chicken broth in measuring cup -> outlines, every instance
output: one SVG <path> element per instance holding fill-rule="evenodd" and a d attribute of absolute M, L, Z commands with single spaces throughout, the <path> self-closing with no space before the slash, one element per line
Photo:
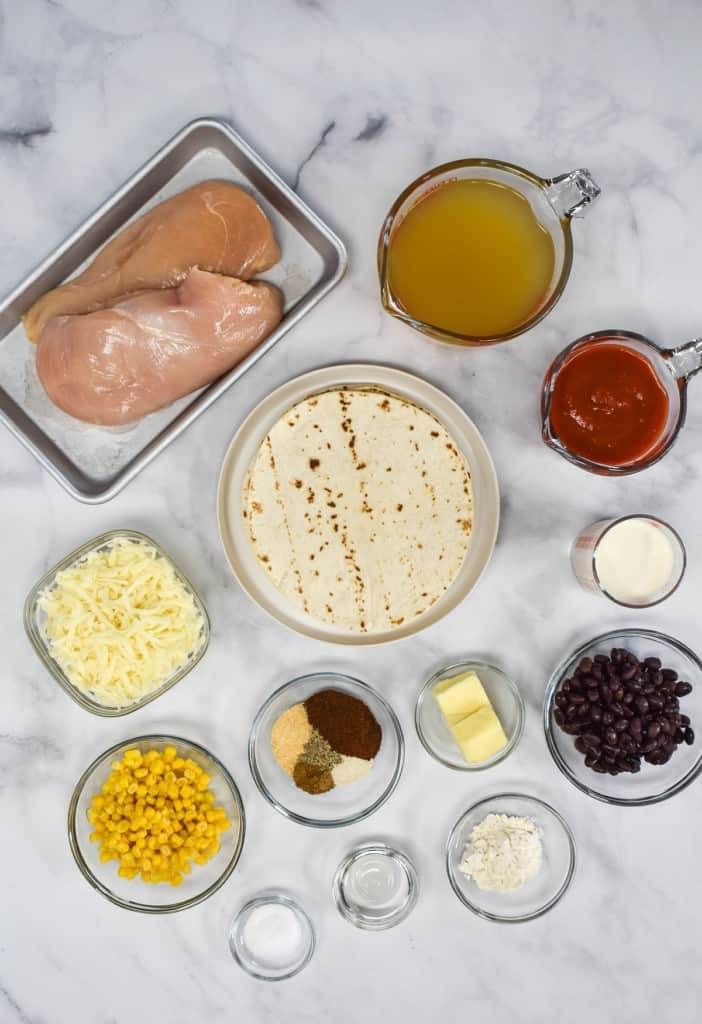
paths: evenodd
<path fill-rule="evenodd" d="M 442 165 L 421 176 L 401 193 L 386 216 L 379 239 L 378 258 L 382 302 L 387 312 L 428 336 L 458 344 L 479 345 L 505 341 L 531 328 L 552 308 L 566 285 L 572 264 L 571 218 L 580 215 L 601 191 L 584 168 L 547 180 L 515 165 L 475 157 Z"/>
<path fill-rule="evenodd" d="M 393 235 L 388 258 L 389 280 L 393 294 L 411 317 L 461 335 L 491 337 L 511 332 L 529 319 L 547 298 L 555 264 L 555 249 L 549 233 L 537 219 L 527 199 L 513 188 L 492 180 L 468 179 L 449 182 L 436 188 L 411 209 Z"/>

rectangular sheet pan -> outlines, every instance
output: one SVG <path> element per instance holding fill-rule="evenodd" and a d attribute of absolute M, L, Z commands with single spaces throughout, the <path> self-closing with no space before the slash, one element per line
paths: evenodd
<path fill-rule="evenodd" d="M 342 278 L 348 261 L 343 243 L 225 121 L 203 117 L 186 125 L 0 303 L 0 419 L 71 495 L 82 502 L 97 504 L 113 497 L 289 331 Z M 262 276 L 282 289 L 286 311 L 280 324 L 259 347 L 229 373 L 212 384 L 129 427 L 103 428 L 82 424 L 58 410 L 46 396 L 36 374 L 33 346 L 26 340 L 20 316 L 42 293 L 76 274 L 95 252 L 130 220 L 158 202 L 209 177 L 232 180 L 252 193 L 270 218 L 283 255 L 279 264 Z"/>

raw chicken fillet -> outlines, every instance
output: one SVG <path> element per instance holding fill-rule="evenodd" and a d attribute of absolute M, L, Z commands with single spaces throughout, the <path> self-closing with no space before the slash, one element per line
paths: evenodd
<path fill-rule="evenodd" d="M 129 293 L 146 289 L 175 287 L 193 267 L 247 280 L 276 263 L 281 256 L 269 220 L 253 198 L 239 187 L 224 181 L 211 180 L 196 185 L 157 205 L 129 225 L 107 244 L 84 271 L 70 281 L 46 293 L 33 304 L 23 318 L 26 334 L 31 341 L 37 341 L 50 317 L 91 312 L 112 304 Z"/>
<path fill-rule="evenodd" d="M 82 421 L 109 426 L 130 423 L 215 380 L 236 365 L 266 337 L 282 318 L 282 297 L 278 289 L 264 282 L 246 283 L 235 278 L 193 269 L 178 287 L 144 292 L 124 298 L 112 307 L 87 314 L 53 317 L 47 324 L 37 345 L 36 360 L 38 375 L 51 400 L 64 411 Z"/>

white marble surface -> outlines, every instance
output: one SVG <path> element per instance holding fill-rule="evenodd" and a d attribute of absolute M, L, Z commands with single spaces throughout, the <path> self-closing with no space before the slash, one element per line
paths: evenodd
<path fill-rule="evenodd" d="M 702 828 L 699 784 L 663 805 L 628 811 L 597 804 L 568 786 L 549 759 L 538 716 L 550 669 L 575 640 L 623 623 L 667 629 L 699 649 L 702 384 L 693 384 L 689 422 L 672 456 L 631 480 L 606 480 L 584 475 L 547 451 L 538 439 L 537 394 L 544 366 L 567 341 L 589 330 L 621 325 L 674 344 L 700 331 L 699 272 L 702 250 L 701 8 L 697 2 L 399 2 L 187 0 L 5 0 L 0 5 L 0 292 L 7 289 L 185 121 L 208 112 L 227 116 L 348 242 L 350 273 L 332 296 L 117 499 L 97 509 L 74 503 L 6 432 L 0 432 L 3 700 L 0 744 L 3 906 L 0 929 L 0 1020 L 2 1024 L 256 1022 L 464 1021 L 530 1024 L 538 1020 L 647 1022 L 696 1020 L 702 991 L 695 965 L 700 909 L 698 870 Z M 401 644 L 357 652 L 308 641 L 269 621 L 239 590 L 224 563 L 214 523 L 215 483 L 224 447 L 246 411 L 276 384 L 323 363 L 365 359 L 406 367 L 445 388 L 474 417 L 494 454 L 503 494 L 503 520 L 495 558 L 477 592 L 444 622 Z M 601 201 L 575 229 L 575 268 L 566 295 L 546 322 L 518 341 L 482 351 L 451 350 L 428 342 L 381 313 L 373 250 L 380 221 L 399 188 L 429 166 L 457 156 L 492 154 L 548 174 L 588 165 L 603 189 Z M 182 915 L 149 918 L 116 909 L 89 888 L 75 868 L 66 842 L 66 810 L 72 786 L 89 760 L 113 741 L 152 729 L 172 728 L 212 746 L 234 772 L 245 801 L 250 828 L 239 869 L 214 899 Z M 24 594 L 47 565 L 93 534 L 122 524 L 144 529 L 170 548 L 204 594 L 214 625 L 212 649 L 191 677 L 153 705 L 120 721 L 90 717 L 60 692 L 30 651 L 20 623 Z M 393 701 L 407 734 L 407 767 L 399 788 L 383 811 L 355 828 L 321 834 L 283 821 L 255 791 L 244 756 L 249 723 L 266 693 L 291 675 L 324 667 L 345 669 L 376 685 Z M 580 853 L 576 882 L 561 906 L 533 924 L 510 928 L 485 923 L 464 910 L 448 887 L 443 866 L 444 837 L 460 810 L 479 796 L 514 786 L 552 800 L 573 825 Z M 518 679 L 528 704 L 526 736 L 509 762 L 475 778 L 445 772 L 423 752 L 413 731 L 411 709 L 418 686 L 437 665 L 471 652 L 489 654 Z M 589 520 L 630 510 L 663 514 L 680 529 L 688 546 L 690 569 L 678 593 L 658 610 L 628 615 L 576 588 L 566 554 L 573 535 Z M 231 961 L 225 940 L 229 919 L 245 897 L 276 883 L 295 889 L 316 920 L 319 942 L 314 961 L 299 978 L 277 986 L 251 981 Z M 329 897 L 333 867 L 352 843 L 372 836 L 392 837 L 415 856 L 421 873 L 422 899 L 406 924 L 382 935 L 363 934 L 341 921 Z"/>

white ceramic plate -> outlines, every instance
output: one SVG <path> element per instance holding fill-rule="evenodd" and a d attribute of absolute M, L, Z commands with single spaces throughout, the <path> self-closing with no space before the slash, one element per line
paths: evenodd
<path fill-rule="evenodd" d="M 280 622 L 301 633 L 324 641 L 357 645 L 379 644 L 413 635 L 439 620 L 458 605 L 477 584 L 493 553 L 499 524 L 499 493 L 495 469 L 485 442 L 473 422 L 459 406 L 445 394 L 422 379 L 390 367 L 371 364 L 349 364 L 324 367 L 295 378 L 274 391 L 250 412 L 234 436 L 225 455 L 219 479 L 217 501 L 219 532 L 227 559 L 240 585 L 255 602 Z M 422 615 L 394 630 L 361 634 L 329 625 L 298 609 L 279 592 L 261 568 L 245 531 L 241 510 L 241 493 L 249 466 L 269 430 L 291 406 L 310 395 L 341 386 L 375 386 L 394 393 L 424 408 L 442 422 L 464 455 L 471 473 L 474 505 L 473 528 L 470 545 L 460 572 L 447 592 Z"/>

